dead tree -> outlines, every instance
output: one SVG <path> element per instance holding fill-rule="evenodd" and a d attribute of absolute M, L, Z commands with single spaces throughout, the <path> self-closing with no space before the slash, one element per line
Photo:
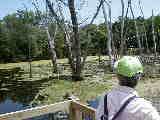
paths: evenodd
<path fill-rule="evenodd" d="M 51 37 L 51 35 L 49 31 L 48 27 L 45 27 L 48 38 L 48 45 L 51 56 L 52 63 L 53 67 L 53 72 L 57 72 L 57 57 L 55 47 L 55 39 L 57 28 L 57 24 L 56 26 L 53 37 Z"/>
<path fill-rule="evenodd" d="M 121 22 L 121 38 L 120 51 L 120 56 L 122 56 L 123 55 L 124 47 L 125 40 L 123 35 L 124 33 L 124 9 L 125 5 L 124 4 L 124 0 L 121 0 L 122 11 Z"/>
<path fill-rule="evenodd" d="M 107 18 L 107 13 L 106 12 L 104 2 L 102 5 L 103 13 L 105 20 L 105 24 L 107 28 L 107 32 L 108 30 L 107 34 L 108 38 L 107 43 L 107 47 L 110 63 L 110 67 L 111 71 L 113 67 L 114 58 L 112 54 L 113 50 L 112 52 L 112 40 L 113 42 L 112 37 L 112 29 L 111 14 L 111 8 L 110 3 L 108 3 L 106 2 L 108 7 L 108 11 L 109 15 L 108 14 L 109 18 L 109 22 Z"/>
<path fill-rule="evenodd" d="M 139 32 L 136 19 L 135 18 L 133 11 L 132 6 L 131 0 L 129 0 L 128 3 L 129 4 L 132 16 L 132 17 L 134 20 L 135 27 L 136 31 L 136 37 L 138 41 L 138 44 L 140 55 L 142 54 L 142 48 L 140 39 L 139 34 Z"/>
<path fill-rule="evenodd" d="M 148 39 L 147 36 L 145 24 L 146 23 L 142 22 L 142 26 L 144 31 L 145 43 L 146 43 L 147 53 L 149 53 Z M 141 4 L 141 1 L 139 0 L 139 8 L 143 18 L 144 18 L 144 15 Z"/>
<path fill-rule="evenodd" d="M 57 25 L 55 21 L 55 24 L 54 33 L 52 37 L 49 31 L 49 26 L 48 28 L 49 24 L 48 22 L 50 18 L 48 18 L 47 13 L 48 15 L 47 10 L 46 8 L 46 16 L 42 17 L 42 14 L 41 16 L 40 11 L 38 7 L 38 3 L 36 2 L 39 2 L 35 0 L 35 1 L 32 2 L 32 3 L 34 6 L 37 14 L 39 18 L 42 23 L 41 23 L 43 26 L 46 32 L 48 39 L 47 43 L 48 41 L 48 46 L 50 54 L 53 67 L 53 71 L 51 72 L 55 72 L 53 73 L 57 72 L 58 68 L 57 63 L 57 57 L 55 45 L 55 40 L 57 29 Z"/>
<path fill-rule="evenodd" d="M 156 40 L 155 32 L 154 28 L 155 30 L 154 25 L 154 14 L 152 9 L 152 32 L 153 38 L 154 48 L 155 58 L 157 55 L 157 50 L 156 52 L 157 47 Z"/>
<path fill-rule="evenodd" d="M 78 24 L 75 10 L 74 1 L 75 0 L 68 0 L 68 5 L 70 12 L 71 16 L 72 24 L 73 37 L 71 37 L 69 33 L 67 29 L 67 27 L 64 22 L 62 18 L 61 20 L 60 18 L 55 11 L 52 6 L 52 3 L 48 0 L 46 0 L 46 3 L 48 7 L 50 12 L 54 18 L 57 22 L 59 26 L 62 30 L 65 36 L 65 42 L 68 54 L 69 63 L 70 63 L 72 71 L 72 76 L 74 80 L 81 80 L 81 54 L 79 37 L 78 28 Z M 73 55 L 72 48 L 71 38 L 72 38 L 73 44 L 74 42 L 75 47 L 74 52 L 77 53 Z"/>
<path fill-rule="evenodd" d="M 124 22 L 127 22 L 127 17 L 129 9 L 130 8 L 129 1 L 128 2 L 127 8 L 125 16 L 124 17 L 124 13 L 125 5 L 123 0 L 121 0 L 122 10 L 121 23 L 121 36 L 120 49 L 120 57 L 124 56 L 123 55 L 126 42 L 126 35 L 128 30 L 127 26 L 126 28 L 125 25 L 126 23 Z M 125 30 L 124 28 L 125 27 Z"/>
<path fill-rule="evenodd" d="M 75 9 L 75 5 L 74 0 L 68 0 L 68 4 L 71 16 L 72 25 L 73 35 L 73 41 L 74 45 L 73 43 L 75 55 L 74 59 L 75 57 L 75 70 L 73 74 L 73 77 L 76 77 L 74 78 L 79 80 L 81 75 L 81 54 L 80 41 L 79 36 L 78 23 Z"/>
<path fill-rule="evenodd" d="M 134 21 L 134 25 L 136 30 L 136 37 L 138 41 L 139 53 L 142 54 L 142 48 L 140 39 L 139 34 L 139 32 L 136 19 L 135 18 L 133 11 L 132 6 L 131 0 L 128 0 L 128 5 L 125 18 L 127 18 L 128 13 L 129 9 L 130 9 L 132 17 Z M 123 18 L 124 12 L 124 2 L 125 1 L 121 0 L 122 8 L 122 18 L 121 22 L 122 20 L 121 27 L 121 43 L 120 48 L 121 46 L 120 54 L 122 57 L 124 49 L 124 45 L 126 41 L 125 38 L 126 40 L 125 36 L 126 38 L 125 33 L 123 36 L 124 29 L 124 25 L 125 19 Z M 125 31 L 127 31 L 126 29 Z"/>
<path fill-rule="evenodd" d="M 72 25 L 71 23 L 72 29 L 70 30 L 69 28 L 65 23 L 63 14 L 60 9 L 59 11 L 59 15 L 57 14 L 53 8 L 52 4 L 50 0 L 46 0 L 46 5 L 47 5 L 52 16 L 57 22 L 58 25 L 63 32 L 65 36 L 64 43 L 65 43 L 68 55 L 69 64 L 70 64 L 72 71 L 72 76 L 74 80 L 80 80 L 82 79 L 81 74 L 85 61 L 87 54 L 83 55 L 83 60 L 81 60 L 82 55 L 81 50 L 79 34 L 79 29 L 77 17 L 75 7 L 75 0 L 68 0 L 68 3 L 65 2 L 65 3 L 60 0 L 58 1 L 61 2 L 66 6 L 69 8 L 70 15 L 71 21 Z M 99 11 L 98 11 L 92 20 L 92 24 L 96 17 Z"/>

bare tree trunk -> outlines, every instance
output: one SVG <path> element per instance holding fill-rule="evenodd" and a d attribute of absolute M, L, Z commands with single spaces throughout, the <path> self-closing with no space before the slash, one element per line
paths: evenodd
<path fill-rule="evenodd" d="M 64 42 L 66 46 L 68 57 L 69 63 L 72 70 L 72 73 L 74 73 L 75 69 L 74 56 L 73 57 L 71 46 L 72 46 L 70 41 L 70 37 L 66 30 L 66 28 L 64 31 L 65 35 Z"/>
<path fill-rule="evenodd" d="M 75 53 L 75 70 L 73 74 L 73 76 L 76 80 L 80 80 L 81 78 L 81 53 L 80 42 L 78 30 L 78 23 L 75 9 L 74 0 L 68 0 L 68 3 L 71 16 L 71 19 L 73 27 L 73 31 L 74 35 L 73 34 L 74 45 L 75 51 L 74 49 Z"/>
<path fill-rule="evenodd" d="M 64 23 L 60 23 L 60 21 L 57 15 L 55 15 L 53 15 L 57 13 L 55 13 L 52 15 L 55 16 L 57 18 L 57 22 L 58 22 L 60 27 L 64 33 L 65 34 L 64 43 L 66 47 L 68 56 L 69 63 L 73 74 L 75 70 L 75 68 L 74 57 L 72 51 L 72 44 L 70 40 L 71 40 L 71 37 L 68 31 L 67 27 L 64 22 L 66 22 L 64 20 L 64 16 L 63 16 L 61 7 L 62 6 L 58 5 L 58 10 L 59 8 L 60 15 L 63 21 L 62 22 Z M 49 8 L 52 9 L 54 8 Z"/>
<path fill-rule="evenodd" d="M 157 48 L 156 39 L 154 27 L 154 14 L 152 9 L 152 32 L 154 45 L 154 49 L 155 57 L 157 56 L 157 51 L 156 50 Z"/>
<path fill-rule="evenodd" d="M 31 50 L 31 39 L 29 37 L 29 47 L 28 45 L 29 49 L 28 47 L 29 51 L 29 77 L 32 78 L 32 63 Z"/>
<path fill-rule="evenodd" d="M 146 45 L 147 49 L 147 53 L 149 53 L 148 41 L 146 32 L 145 23 L 143 22 L 142 24 L 144 32 L 145 40 Z M 144 19 L 143 9 L 142 11 L 141 1 L 139 0 L 139 5 L 140 11 Z"/>
<path fill-rule="evenodd" d="M 123 34 L 124 34 L 124 0 L 121 0 L 122 10 L 121 23 L 121 38 L 120 51 L 120 56 L 124 55 L 123 54 L 124 48 L 124 44 L 125 42 Z"/>
<path fill-rule="evenodd" d="M 99 0 L 100 2 L 99 6 L 97 7 L 97 11 L 96 12 L 91 20 L 90 24 L 88 25 L 91 25 L 93 23 L 99 12 L 101 7 L 103 4 L 105 0 Z"/>
<path fill-rule="evenodd" d="M 48 43 L 49 49 L 51 56 L 52 63 L 54 71 L 52 72 L 57 72 L 57 57 L 55 47 L 55 39 L 57 28 L 57 26 L 56 26 L 54 34 L 54 35 L 52 38 L 49 32 L 48 27 L 45 27 L 48 38 Z"/>
<path fill-rule="evenodd" d="M 108 33 L 107 34 L 108 38 L 107 45 L 108 53 L 110 61 L 110 68 L 112 69 L 113 58 L 112 53 L 111 42 L 112 44 L 112 30 L 111 17 L 111 10 L 110 5 L 108 5 L 109 9 L 109 16 L 110 20 L 108 23 L 107 15 L 104 4 L 102 4 L 103 14 L 105 19 L 105 23 L 107 28 Z"/>
<path fill-rule="evenodd" d="M 56 13 L 52 7 L 51 2 L 48 0 L 46 0 L 46 3 L 52 15 L 55 19 L 57 22 L 57 23 L 63 31 L 65 35 L 65 42 L 67 49 L 69 62 L 71 66 L 73 79 L 76 80 L 80 80 L 81 78 L 81 52 L 80 45 L 78 26 L 77 18 L 75 10 L 74 1 L 75 0 L 68 0 L 68 3 L 71 17 L 73 28 L 73 37 L 69 37 L 71 36 L 70 35 L 67 30 L 67 28 L 65 24 L 66 23 L 59 22 L 62 21 Z M 72 51 L 72 45 L 70 41 L 73 38 L 74 48 L 74 50 Z M 74 51 L 75 53 L 73 56 L 73 52 Z M 62 13 L 61 16 L 62 17 L 63 17 Z"/>
<path fill-rule="evenodd" d="M 32 48 L 31 37 L 28 36 L 29 44 L 28 43 L 28 48 L 29 54 L 28 52 L 29 57 L 28 55 L 29 59 L 29 77 L 32 78 L 33 77 L 32 74 L 32 59 L 31 50 Z M 27 7 L 26 9 L 27 13 L 27 17 L 29 17 Z M 28 24 L 27 26 L 28 28 L 31 27 L 32 27 L 32 26 Z"/>
<path fill-rule="evenodd" d="M 69 63 L 71 66 L 73 79 L 75 80 L 79 80 L 82 79 L 81 74 L 81 72 L 83 68 L 87 54 L 85 52 L 83 59 L 83 61 L 81 61 L 81 54 L 80 41 L 79 37 L 78 22 L 75 9 L 75 5 L 74 4 L 75 0 L 68 0 L 68 4 L 64 4 L 67 5 L 69 7 L 70 15 L 72 23 L 72 33 L 71 35 L 68 31 L 67 25 L 66 27 L 63 17 L 64 19 L 64 17 L 60 10 L 59 9 L 60 16 L 58 16 L 54 9 L 53 10 L 52 4 L 50 0 L 46 0 L 46 3 L 48 7 L 51 14 L 57 22 L 58 26 L 61 28 L 65 35 L 65 41 L 64 41 L 66 46 L 68 55 Z M 94 19 L 95 19 L 99 12 L 99 10 L 104 0 L 101 0 L 100 4 L 95 15 L 94 15 L 92 20 L 91 23 L 93 23 Z M 90 35 L 87 32 L 88 36 Z M 62 3 L 64 3 L 63 0 Z M 72 43 L 71 41 L 72 39 Z M 90 39 L 89 41 L 91 41 Z"/>
<path fill-rule="evenodd" d="M 150 49 L 149 51 L 148 40 L 147 35 L 144 23 L 143 22 L 143 27 L 144 31 L 145 41 L 147 49 L 147 53 L 149 53 Z"/>
<path fill-rule="evenodd" d="M 57 22 L 58 25 L 64 33 L 65 36 L 64 41 L 64 42 L 66 46 L 68 57 L 69 63 L 71 67 L 72 71 L 72 74 L 74 74 L 75 72 L 76 67 L 75 69 L 74 57 L 72 53 L 72 47 L 71 49 L 72 45 L 70 41 L 71 38 L 69 32 L 68 34 L 67 28 L 64 22 L 64 18 L 63 20 L 61 20 L 54 10 L 50 1 L 51 0 L 46 0 L 46 3 L 48 7 L 51 14 Z M 62 11 L 59 11 L 61 15 L 62 19 L 63 17 L 63 16 L 61 12 Z"/>
<path fill-rule="evenodd" d="M 139 35 L 138 26 L 137 25 L 137 21 L 135 19 L 134 22 L 136 30 L 136 37 L 138 40 L 138 44 L 140 55 L 142 54 L 142 50 L 141 41 Z"/>
<path fill-rule="evenodd" d="M 124 52 L 126 41 L 127 27 L 126 28 L 125 33 L 124 30 L 124 24 L 127 17 L 130 5 L 129 6 L 129 2 L 128 0 L 128 4 L 125 17 L 124 19 L 124 7 L 125 9 L 124 1 L 123 0 L 121 1 L 122 7 L 122 18 L 121 22 L 122 20 L 121 27 L 121 38 L 120 51 L 120 57 L 122 57 Z"/>
<path fill-rule="evenodd" d="M 56 23 L 54 34 L 52 38 L 49 31 L 49 30 L 47 26 L 48 26 L 46 21 L 47 21 L 45 17 L 45 22 L 43 21 L 45 23 L 42 23 L 46 25 L 46 27 L 45 28 L 47 36 L 48 36 L 48 45 L 51 57 L 53 67 L 53 71 L 51 72 L 57 72 L 58 69 L 56 68 L 58 67 L 57 64 L 57 57 L 55 47 L 55 40 L 57 29 L 57 25 Z M 36 2 L 34 1 L 31 3 L 33 4 L 40 19 L 41 21 L 43 19 L 40 13 L 39 9 L 37 5 L 38 4 L 36 0 Z M 47 7 L 46 9 L 46 15 L 47 13 Z"/>
<path fill-rule="evenodd" d="M 128 5 L 126 13 L 126 19 L 127 17 L 127 16 L 129 8 L 130 8 L 132 16 L 134 20 L 134 23 L 136 31 L 136 37 L 138 41 L 138 45 L 140 54 L 142 54 L 142 48 L 140 39 L 138 30 L 137 21 L 135 19 L 134 13 L 133 12 L 131 0 L 128 0 Z M 122 8 L 122 17 L 121 32 L 121 48 L 120 53 L 121 57 L 124 51 L 125 37 L 125 35 L 123 35 L 124 29 L 123 31 L 124 27 L 124 17 L 123 19 L 124 13 L 124 2 L 125 1 L 121 0 Z"/>
<path fill-rule="evenodd" d="M 114 43 L 113 43 L 113 35 L 112 36 L 111 5 L 110 4 L 108 4 L 108 12 L 109 12 L 109 22 L 108 22 L 108 25 L 109 25 L 109 32 L 110 32 L 110 36 L 109 37 L 110 40 L 108 41 L 108 49 L 109 49 L 109 53 L 110 53 L 110 59 L 112 61 L 113 55 L 112 55 L 113 53 L 112 52 L 114 52 L 113 50 L 115 49 L 112 49 L 112 45 L 113 45 L 113 48 L 114 48 Z M 111 2 L 111 1 L 108 1 Z M 113 43 L 113 44 L 112 44 Z"/>
<path fill-rule="evenodd" d="M 134 13 L 133 12 L 131 0 L 129 0 L 129 3 L 128 3 L 130 6 L 131 13 L 134 20 L 134 22 L 136 30 L 136 37 L 138 41 L 138 44 L 140 55 L 142 54 L 142 48 L 140 39 L 138 30 L 137 21 L 135 19 Z"/>

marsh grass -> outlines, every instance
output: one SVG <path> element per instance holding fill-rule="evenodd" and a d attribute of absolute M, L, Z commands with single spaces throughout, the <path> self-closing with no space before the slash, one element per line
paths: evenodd
<path fill-rule="evenodd" d="M 117 85 L 117 80 L 115 74 L 108 72 L 106 67 L 98 63 L 98 57 L 94 56 L 91 56 L 87 58 L 85 68 L 83 72 L 84 80 L 82 81 L 78 81 L 76 82 L 71 80 L 71 70 L 68 63 L 67 64 L 67 59 L 59 59 L 58 62 L 59 70 L 57 73 L 53 73 L 52 70 L 52 65 L 50 60 L 46 60 L 34 61 L 32 63 L 32 70 L 33 78 L 29 78 L 29 64 L 26 62 L 12 63 L 4 64 L 0 64 L 0 69 L 10 69 L 16 67 L 20 67 L 23 72 L 21 76 L 17 77 L 13 85 L 16 89 L 16 83 L 22 83 L 19 85 L 22 85 L 20 90 L 27 89 L 23 87 L 26 82 L 24 81 L 27 81 L 27 85 L 28 89 L 30 89 L 30 85 L 32 89 L 36 89 L 36 93 L 28 97 L 32 97 L 33 98 L 28 101 L 30 104 L 38 104 L 40 105 L 45 104 L 49 104 L 65 100 L 66 98 L 65 99 L 66 94 L 72 94 L 79 98 L 83 102 L 96 98 L 96 97 L 101 95 L 104 91 L 106 91 L 110 90 L 113 86 Z M 156 96 L 160 96 L 160 88 L 159 86 L 160 82 L 160 78 L 153 78 L 147 77 L 147 79 L 145 79 L 141 80 L 139 84 L 136 89 L 137 89 L 141 96 L 148 97 Z M 3 83 L 0 90 L 6 88 L 2 86 L 4 86 L 10 83 L 10 82 Z M 108 57 L 102 57 L 101 60 L 103 61 L 108 60 Z M 29 81 L 32 85 L 34 82 L 34 86 L 33 86 L 29 84 Z M 25 93 L 23 93 L 24 97 L 23 99 L 25 99 Z M 43 80 L 43 82 L 40 81 Z M 8 80 L 11 81 L 13 80 Z M 35 84 L 37 83 L 38 85 Z"/>

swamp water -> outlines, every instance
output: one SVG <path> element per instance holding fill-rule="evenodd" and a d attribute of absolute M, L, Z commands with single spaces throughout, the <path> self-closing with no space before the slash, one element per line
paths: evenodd
<path fill-rule="evenodd" d="M 8 75 L 4 75 L 0 74 L 0 114 L 11 112 L 14 112 L 20 110 L 26 109 L 31 107 L 31 105 L 29 105 L 34 99 L 37 94 L 38 94 L 40 90 L 46 86 L 47 84 L 44 85 L 44 83 L 46 83 L 49 81 L 46 79 L 39 80 L 35 80 L 27 79 L 25 81 L 23 77 L 22 79 L 22 75 L 16 75 L 12 76 Z M 35 106 L 37 105 L 32 105 L 32 107 Z M 43 99 L 42 97 L 41 99 Z"/>

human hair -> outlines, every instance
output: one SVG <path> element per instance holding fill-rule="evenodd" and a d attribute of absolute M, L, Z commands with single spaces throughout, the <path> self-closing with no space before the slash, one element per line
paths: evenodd
<path fill-rule="evenodd" d="M 138 83 L 138 81 L 140 78 L 140 74 L 137 74 L 132 77 L 128 77 L 121 75 L 118 74 L 117 77 L 118 77 L 119 83 L 121 86 L 125 86 L 133 88 L 135 88 Z"/>

